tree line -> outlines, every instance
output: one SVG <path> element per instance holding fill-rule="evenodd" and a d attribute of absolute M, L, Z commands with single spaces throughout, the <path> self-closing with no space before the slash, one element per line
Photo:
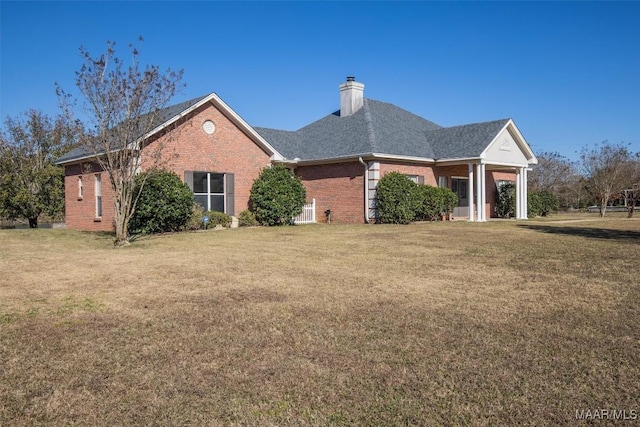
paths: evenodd
<path fill-rule="evenodd" d="M 600 217 L 604 216 L 608 206 L 623 206 L 627 208 L 628 217 L 631 218 L 640 201 L 640 153 L 631 151 L 628 144 L 605 141 L 594 146 L 586 146 L 581 149 L 578 161 L 574 161 L 556 152 L 544 152 L 537 155 L 538 163 L 528 175 L 528 192 L 546 191 L 556 196 L 561 208 L 582 209 L 594 205 L 599 207 Z"/>

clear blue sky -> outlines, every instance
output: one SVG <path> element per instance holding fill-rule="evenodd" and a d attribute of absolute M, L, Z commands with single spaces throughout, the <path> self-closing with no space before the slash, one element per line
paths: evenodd
<path fill-rule="evenodd" d="M 365 97 L 392 103 L 444 126 L 449 126 L 512 117 L 535 151 L 557 151 L 574 159 L 581 147 L 604 141 L 631 143 L 631 150 L 640 151 L 640 3 L 634 2 L 170 2 L 1 2 L 1 81 L 0 118 L 12 117 L 32 107 L 53 115 L 59 113 L 54 83 L 74 92 L 74 73 L 83 64 L 78 49 L 82 45 L 96 55 L 104 51 L 106 40 L 116 41 L 119 56 L 127 57 L 127 45 L 143 35 L 141 61 L 184 71 L 185 90 L 174 99 L 175 103 L 214 91 L 251 125 L 295 130 L 338 109 L 338 85 L 350 74 L 365 85 Z"/>

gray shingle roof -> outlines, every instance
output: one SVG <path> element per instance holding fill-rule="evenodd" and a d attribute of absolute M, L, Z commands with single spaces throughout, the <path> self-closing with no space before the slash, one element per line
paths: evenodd
<path fill-rule="evenodd" d="M 351 116 L 340 117 L 338 111 L 295 131 L 287 131 L 263 128 L 254 129 L 287 159 L 318 160 L 339 157 L 372 154 L 381 154 L 439 159 L 478 157 L 489 144 L 509 119 L 445 128 L 391 104 L 365 98 L 362 108 Z"/>
<path fill-rule="evenodd" d="M 166 107 L 158 111 L 158 114 L 151 127 L 152 129 L 157 127 L 191 107 L 210 95 L 208 94 L 181 103 Z M 64 163 L 78 159 L 86 158 L 95 154 L 92 149 L 86 146 L 81 146 L 70 151 L 56 160 L 55 163 L 58 164 Z M 138 136 L 138 137 L 142 136 L 142 133 Z"/>

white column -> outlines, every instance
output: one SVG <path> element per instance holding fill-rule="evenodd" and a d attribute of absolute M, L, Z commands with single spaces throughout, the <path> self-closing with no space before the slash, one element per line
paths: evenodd
<path fill-rule="evenodd" d="M 478 162 L 476 169 L 477 175 L 476 198 L 477 221 L 482 221 L 482 191 L 483 179 L 482 174 L 482 164 Z"/>
<path fill-rule="evenodd" d="M 516 211 L 515 215 L 516 219 L 520 219 L 521 217 L 521 187 L 522 187 L 521 183 L 522 177 L 521 168 L 518 168 L 516 175 Z"/>
<path fill-rule="evenodd" d="M 476 198 L 477 212 L 477 221 L 486 221 L 486 214 L 485 210 L 486 198 L 486 165 L 482 163 L 478 163 L 476 170 L 476 175 L 477 184 L 476 188 L 477 192 Z"/>
<path fill-rule="evenodd" d="M 524 219 L 528 219 L 528 197 L 527 199 L 528 192 L 527 173 L 527 169 L 526 167 L 522 169 L 522 195 L 523 205 L 522 218 Z"/>
<path fill-rule="evenodd" d="M 479 175 L 481 176 L 481 208 L 482 216 L 481 214 L 482 221 L 486 221 L 486 164 L 481 164 L 481 171 Z"/>
<path fill-rule="evenodd" d="M 474 170 L 473 172 L 474 167 L 473 163 L 468 163 L 468 174 L 469 178 L 468 187 L 468 206 L 469 210 L 468 217 L 469 221 L 474 221 Z"/>

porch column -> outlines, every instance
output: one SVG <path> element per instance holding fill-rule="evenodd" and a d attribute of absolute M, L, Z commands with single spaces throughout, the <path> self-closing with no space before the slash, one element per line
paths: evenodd
<path fill-rule="evenodd" d="M 527 219 L 526 206 L 526 168 L 518 168 L 517 172 L 516 189 L 516 219 Z"/>
<path fill-rule="evenodd" d="M 515 217 L 516 219 L 520 219 L 521 215 L 521 193 L 520 195 L 521 187 L 521 168 L 518 168 L 516 174 L 516 204 L 515 209 L 516 207 Z"/>
<path fill-rule="evenodd" d="M 474 167 L 474 163 L 468 163 L 468 175 L 469 179 L 468 186 L 468 207 L 469 211 L 468 216 L 469 221 L 474 221 L 474 170 L 473 172 Z"/>
<path fill-rule="evenodd" d="M 485 210 L 486 200 L 486 165 L 480 162 L 477 166 L 477 194 L 476 198 L 477 200 L 476 204 L 477 206 L 477 221 L 486 221 L 486 214 Z"/>
<path fill-rule="evenodd" d="M 528 189 L 527 176 L 528 172 L 525 166 L 522 170 L 522 200 L 523 204 L 522 211 L 522 219 L 528 219 Z"/>

